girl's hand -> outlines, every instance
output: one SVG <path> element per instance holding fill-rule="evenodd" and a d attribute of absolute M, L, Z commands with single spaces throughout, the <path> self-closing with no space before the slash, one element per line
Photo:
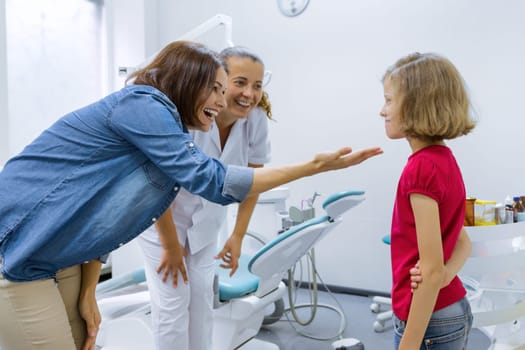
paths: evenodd
<path fill-rule="evenodd" d="M 411 290 L 413 292 L 417 289 L 418 285 L 422 282 L 422 277 L 420 268 L 419 264 L 419 260 L 414 267 L 410 269 Z"/>
<path fill-rule="evenodd" d="M 410 269 L 411 289 L 412 292 L 414 292 L 422 281 L 422 276 L 419 264 L 419 260 L 414 267 Z M 445 271 L 441 288 L 446 287 L 450 282 L 447 277 L 449 272 L 448 271 L 446 264 L 445 267 Z"/>

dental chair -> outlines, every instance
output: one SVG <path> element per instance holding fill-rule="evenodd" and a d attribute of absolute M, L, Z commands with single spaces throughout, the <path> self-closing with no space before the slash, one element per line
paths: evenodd
<path fill-rule="evenodd" d="M 217 268 L 216 290 L 214 316 L 213 349 L 220 350 L 240 349 L 245 350 L 278 350 L 279 346 L 255 338 L 263 322 L 267 308 L 283 297 L 286 288 L 282 280 L 284 273 L 293 266 L 321 239 L 342 222 L 342 215 L 350 209 L 364 200 L 364 191 L 347 191 L 332 195 L 325 200 L 322 206 L 327 215 L 308 220 L 285 231 L 267 243 L 252 256 L 241 256 L 238 269 L 233 277 L 229 277 L 229 270 Z M 97 339 L 97 349 L 106 350 L 124 349 L 128 350 L 153 348 L 153 341 L 150 324 L 149 296 L 145 282 L 144 270 L 139 269 L 123 276 L 100 283 L 97 288 L 97 298 L 103 319 Z"/>

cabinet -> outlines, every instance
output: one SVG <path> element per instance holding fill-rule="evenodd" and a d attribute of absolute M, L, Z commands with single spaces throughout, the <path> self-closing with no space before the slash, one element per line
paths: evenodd
<path fill-rule="evenodd" d="M 525 320 L 525 222 L 488 226 L 473 226 L 465 227 L 472 242 L 472 252 L 460 274 L 462 280 L 468 289 L 470 302 L 474 315 L 474 326 L 482 330 L 491 338 L 495 345 L 493 349 L 525 349 L 525 328 L 522 324 Z"/>

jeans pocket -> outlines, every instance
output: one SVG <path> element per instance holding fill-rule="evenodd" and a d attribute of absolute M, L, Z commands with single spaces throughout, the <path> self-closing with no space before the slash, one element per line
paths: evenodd
<path fill-rule="evenodd" d="M 427 330 L 425 337 L 423 341 L 426 350 L 464 350 L 467 342 L 467 335 L 466 326 L 468 326 L 464 324 L 462 325 L 450 326 L 446 327 L 440 326 L 433 329 L 429 327 Z"/>

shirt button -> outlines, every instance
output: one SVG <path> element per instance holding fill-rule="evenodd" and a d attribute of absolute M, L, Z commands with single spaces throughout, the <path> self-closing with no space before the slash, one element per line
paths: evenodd
<path fill-rule="evenodd" d="M 176 185 L 173 190 L 176 191 L 180 190 L 179 189 L 178 185 L 177 187 Z"/>
<path fill-rule="evenodd" d="M 152 218 L 151 222 L 152 220 L 152 222 L 156 222 L 157 219 L 156 218 Z"/>
<path fill-rule="evenodd" d="M 194 143 L 192 142 L 190 142 L 189 145 L 189 147 L 194 147 Z"/>
<path fill-rule="evenodd" d="M 120 247 L 124 245 L 124 243 L 120 243 L 119 246 Z"/>

